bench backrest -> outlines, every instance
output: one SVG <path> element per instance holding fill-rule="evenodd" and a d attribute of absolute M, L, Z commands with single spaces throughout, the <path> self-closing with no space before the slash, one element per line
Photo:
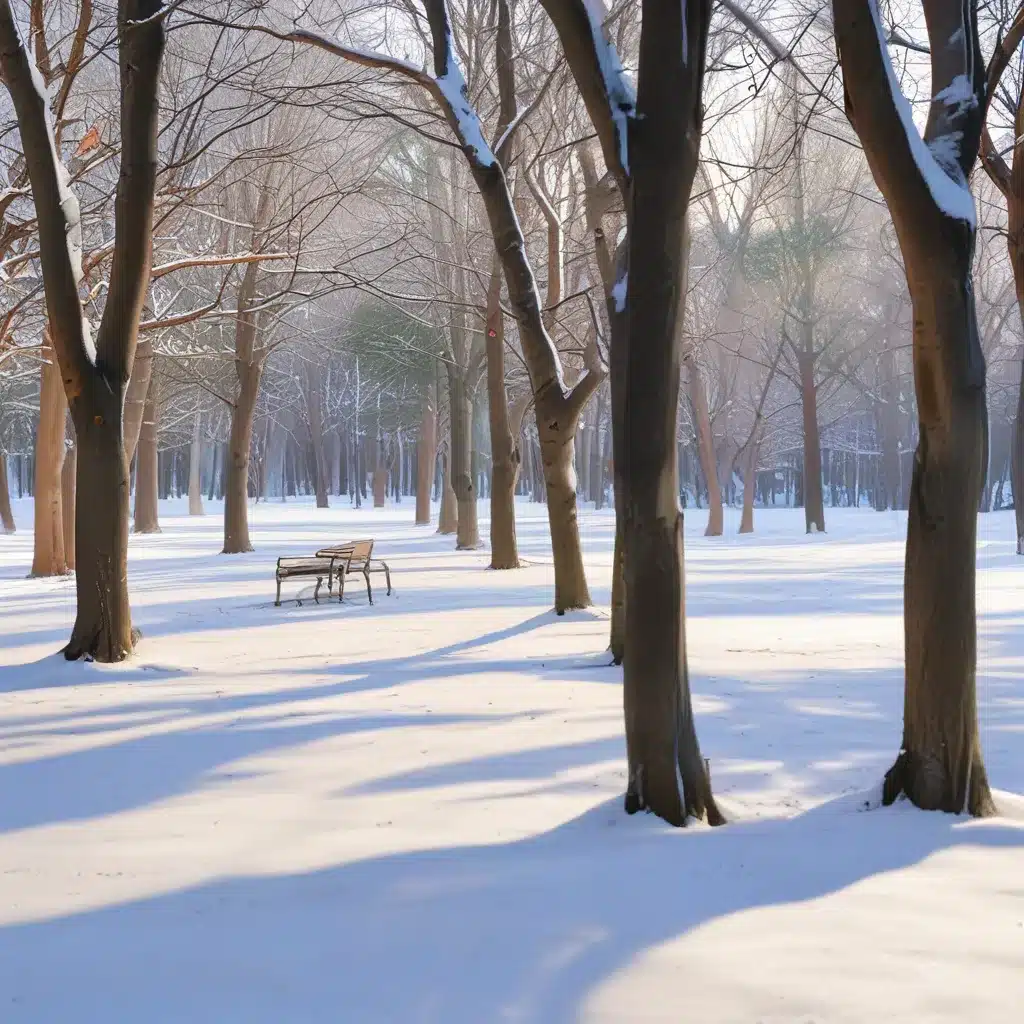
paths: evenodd
<path fill-rule="evenodd" d="M 349 557 L 349 565 L 361 565 L 370 560 L 372 554 L 373 544 L 373 539 L 363 540 L 353 542 L 351 546 L 351 553 Z"/>

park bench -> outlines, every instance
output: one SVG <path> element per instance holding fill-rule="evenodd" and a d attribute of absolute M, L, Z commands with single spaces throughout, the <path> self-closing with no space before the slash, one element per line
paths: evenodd
<path fill-rule="evenodd" d="M 275 573 L 277 589 L 275 606 L 279 607 L 281 603 L 281 585 L 284 580 L 303 578 L 317 578 L 314 593 L 314 600 L 318 604 L 318 596 L 323 580 L 327 577 L 329 586 L 334 569 L 334 562 L 332 557 L 282 557 L 278 559 Z M 297 603 L 301 606 L 302 600 L 297 597 Z"/>
<path fill-rule="evenodd" d="M 369 602 L 373 603 L 372 589 L 370 577 L 372 573 L 385 573 L 388 596 L 392 591 L 389 566 L 385 561 L 371 558 L 374 541 L 370 539 L 356 541 L 324 548 L 316 552 L 316 558 L 330 559 L 332 566 L 328 580 L 329 592 L 333 590 L 333 577 L 337 578 L 339 586 L 339 603 L 343 600 L 345 579 L 348 575 L 361 574 L 365 580 Z"/>

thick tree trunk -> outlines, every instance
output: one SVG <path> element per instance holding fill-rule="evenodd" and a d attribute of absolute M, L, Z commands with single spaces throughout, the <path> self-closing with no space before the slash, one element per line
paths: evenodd
<path fill-rule="evenodd" d="M 43 355 L 40 377 L 40 410 L 35 450 L 34 501 L 34 552 L 31 572 L 33 576 L 64 575 L 68 570 L 65 553 L 61 495 L 61 473 L 65 452 L 64 438 L 67 402 L 53 348 L 48 336 L 44 336 Z"/>
<path fill-rule="evenodd" d="M 69 422 L 68 431 L 73 442 L 66 452 L 61 476 L 62 498 L 62 512 L 65 558 L 69 570 L 76 569 L 76 540 L 75 536 L 77 481 L 77 463 L 78 447 L 74 437 L 74 426 Z"/>
<path fill-rule="evenodd" d="M 75 519 L 76 562 L 77 618 L 64 656 L 71 661 L 85 656 L 103 662 L 121 661 L 131 653 L 136 639 L 132 629 L 127 582 L 127 559 L 129 515 L 129 468 L 125 453 L 121 415 L 125 389 L 96 380 L 75 415 L 77 459 L 76 490 L 91 496 L 88 501 L 76 502 Z"/>
<path fill-rule="evenodd" d="M 806 533 L 825 532 L 820 437 L 817 416 L 817 398 L 813 354 L 803 353 L 800 359 L 801 393 L 803 431 L 803 484 Z"/>
<path fill-rule="evenodd" d="M 429 383 L 425 386 L 421 410 L 421 421 L 416 453 L 416 500 L 415 521 L 416 525 L 429 525 L 431 518 L 431 493 L 437 450 L 437 415 L 433 384 Z"/>
<path fill-rule="evenodd" d="M 491 558 L 490 568 L 499 570 L 519 567 L 517 544 L 514 497 L 520 469 L 520 451 L 510 425 L 505 380 L 503 316 L 500 305 L 501 285 L 500 266 L 495 259 L 490 281 L 486 322 L 486 361 L 492 470 L 490 498 L 491 521 L 490 526 Z"/>
<path fill-rule="evenodd" d="M 875 8 L 865 0 L 835 0 L 833 21 L 844 75 L 847 113 L 861 140 L 873 176 L 888 205 L 904 259 L 913 307 L 913 351 L 919 430 L 910 494 L 904 587 L 905 677 L 904 728 L 900 753 L 885 780 L 882 799 L 887 805 L 903 794 L 921 808 L 985 815 L 994 811 L 981 751 L 976 704 L 976 525 L 987 460 L 986 370 L 978 329 L 971 276 L 977 215 L 967 184 L 977 156 L 985 105 L 984 67 L 978 43 L 976 5 L 944 0 L 925 0 L 924 10 L 930 46 L 932 102 L 923 140 L 907 135 L 917 130 L 904 120 L 893 92 L 895 80 Z M 940 200 L 932 175 L 945 176 Z M 945 98 L 955 89 L 964 101 L 952 104 Z M 937 157 L 923 167 L 928 152 Z"/>
<path fill-rule="evenodd" d="M 449 457 L 449 471 L 458 506 L 457 549 L 476 549 L 480 544 L 477 515 L 477 493 L 472 471 L 471 458 L 472 428 L 472 406 L 466 391 L 466 382 L 459 368 L 448 364 L 448 374 L 451 427 Z"/>
<path fill-rule="evenodd" d="M 202 445 L 201 422 L 201 413 L 196 413 L 193 426 L 193 434 L 191 442 L 189 458 L 189 478 L 188 491 L 190 516 L 202 516 L 204 512 L 202 498 L 201 477 Z"/>
<path fill-rule="evenodd" d="M 8 467 L 6 452 L 0 451 L 0 526 L 6 534 L 13 534 L 16 528 L 11 505 L 8 477 Z"/>
<path fill-rule="evenodd" d="M 724 528 L 722 495 L 718 476 L 713 436 L 709 412 L 705 383 L 695 356 L 691 355 L 688 361 L 688 392 L 694 415 L 697 432 L 698 450 L 701 468 L 707 484 L 709 503 L 709 517 L 704 536 L 721 536 Z"/>
<path fill-rule="evenodd" d="M 223 468 L 224 480 L 224 555 L 253 551 L 249 536 L 247 512 L 249 467 L 256 405 L 262 370 L 262 364 L 254 362 L 239 367 L 240 385 L 237 399 L 231 411 L 231 426 L 226 463 Z"/>
<path fill-rule="evenodd" d="M 151 381 L 145 405 L 137 449 L 135 486 L 134 533 L 139 534 L 156 533 L 160 532 L 158 513 L 159 481 L 158 468 L 158 421 L 159 411 L 155 383 Z"/>
<path fill-rule="evenodd" d="M 686 654 L 682 516 L 678 499 L 676 437 L 680 375 L 680 324 L 685 298 L 685 222 L 702 129 L 702 81 L 711 4 L 692 2 L 681 7 L 643 0 L 636 118 L 629 125 L 629 155 L 633 178 L 629 213 L 628 341 L 624 394 L 623 460 L 627 642 L 624 663 L 624 699 L 628 763 L 627 812 L 649 809 L 673 825 L 683 825 L 691 815 L 716 824 L 722 820 L 713 799 L 708 770 L 699 748 L 690 698 Z"/>

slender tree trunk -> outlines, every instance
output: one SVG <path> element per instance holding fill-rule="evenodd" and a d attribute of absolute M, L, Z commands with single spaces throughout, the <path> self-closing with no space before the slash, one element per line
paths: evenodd
<path fill-rule="evenodd" d="M 1010 478 L 1014 504 L 1018 555 L 1024 555 L 1024 364 L 1022 364 L 1022 371 L 1019 383 L 1017 404 L 1013 428 L 1013 436 L 1010 463 Z"/>
<path fill-rule="evenodd" d="M 491 556 L 490 568 L 498 570 L 517 568 L 519 564 L 517 545 L 514 497 L 520 469 L 520 451 L 510 426 L 505 381 L 503 314 L 500 305 L 501 286 L 500 265 L 495 258 L 488 292 L 486 358 L 492 472 L 490 498 L 491 521 L 490 526 Z"/>
<path fill-rule="evenodd" d="M 133 461 L 140 438 L 151 383 L 154 354 L 153 342 L 147 334 L 143 334 L 138 343 L 130 380 L 127 388 L 124 413 L 124 426 L 126 454 L 129 464 Z"/>
<path fill-rule="evenodd" d="M 817 416 L 817 397 L 813 354 L 805 353 L 800 357 L 801 394 L 803 429 L 803 487 L 806 533 L 825 532 L 825 526 L 822 481 L 822 466 L 820 438 Z"/>
<path fill-rule="evenodd" d="M 695 356 L 691 355 L 688 361 L 688 391 L 697 429 L 698 450 L 701 468 L 707 484 L 709 503 L 709 517 L 704 536 L 721 536 L 724 528 L 722 495 L 718 477 L 713 435 L 708 407 L 706 387 Z"/>
<path fill-rule="evenodd" d="M 68 570 L 65 555 L 61 500 L 61 473 L 65 452 L 64 438 L 67 402 L 53 348 L 48 335 L 44 335 L 43 354 L 40 377 L 40 410 L 35 452 L 34 507 L 34 552 L 31 572 L 33 576 L 64 575 Z"/>
<path fill-rule="evenodd" d="M 239 368 L 240 385 L 237 399 L 231 411 L 231 425 L 227 459 L 223 469 L 225 481 L 224 492 L 224 554 L 244 553 L 252 550 L 249 534 L 247 512 L 249 467 L 256 405 L 262 370 L 262 364 L 254 362 Z"/>
<path fill-rule="evenodd" d="M 76 569 L 75 540 L 77 463 L 78 447 L 74 435 L 74 428 L 69 416 L 68 425 L 68 434 L 72 442 L 71 446 L 66 451 L 61 479 L 62 497 L 62 512 L 65 558 L 69 570 Z"/>
<path fill-rule="evenodd" d="M 442 491 L 439 515 L 438 533 L 447 535 L 457 533 L 458 527 L 458 501 L 451 480 L 451 442 L 450 437 L 444 459 Z"/>
<path fill-rule="evenodd" d="M 754 532 L 754 501 L 755 497 L 758 454 L 758 440 L 755 433 L 751 440 L 744 464 L 743 495 L 743 503 L 740 528 L 738 532 L 742 534 Z"/>
<path fill-rule="evenodd" d="M 457 549 L 476 549 L 480 543 L 477 518 L 477 493 L 471 466 L 472 408 L 466 389 L 466 382 L 459 368 L 449 364 L 448 373 L 451 424 L 449 458 L 449 473 L 458 505 Z"/>
<path fill-rule="evenodd" d="M 194 419 L 189 461 L 189 483 L 188 488 L 190 516 L 202 516 L 204 512 L 202 499 L 201 472 L 202 453 L 201 414 L 197 412 Z"/>
<path fill-rule="evenodd" d="M 329 472 L 324 443 L 322 386 L 317 370 L 307 362 L 306 370 L 307 380 L 306 396 L 311 438 L 314 458 L 316 508 L 329 508 L 328 494 Z"/>
<path fill-rule="evenodd" d="M 158 421 L 159 411 L 155 383 L 151 381 L 146 401 L 137 449 L 135 492 L 134 533 L 139 534 L 156 533 L 160 532 L 158 513 L 159 476 L 158 471 Z"/>
<path fill-rule="evenodd" d="M 431 489 L 437 450 L 437 414 L 433 382 L 425 386 L 421 406 L 421 422 L 416 452 L 417 465 L 416 482 L 416 500 L 415 523 L 419 525 L 428 525 L 431 520 Z"/>
<path fill-rule="evenodd" d="M 13 534 L 16 529 L 12 510 L 8 478 L 8 467 L 6 452 L 0 451 L 0 526 L 5 534 Z"/>

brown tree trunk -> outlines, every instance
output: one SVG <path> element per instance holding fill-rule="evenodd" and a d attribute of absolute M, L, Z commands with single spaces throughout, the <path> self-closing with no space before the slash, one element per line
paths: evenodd
<path fill-rule="evenodd" d="M 417 460 L 416 473 L 416 500 L 415 521 L 416 525 L 429 525 L 431 518 L 431 495 L 437 451 L 437 416 L 433 382 L 425 385 L 421 409 L 421 422 L 416 453 Z"/>
<path fill-rule="evenodd" d="M 702 471 L 707 484 L 709 501 L 709 517 L 704 536 L 721 536 L 724 528 L 722 495 L 718 475 L 713 436 L 707 400 L 706 387 L 695 356 L 691 354 L 688 360 L 688 391 L 697 429 L 698 452 Z"/>
<path fill-rule="evenodd" d="M 307 362 L 306 367 L 306 391 L 307 409 L 314 459 L 315 479 L 314 483 L 317 508 L 329 508 L 328 491 L 329 473 L 324 444 L 322 386 L 317 369 Z"/>
<path fill-rule="evenodd" d="M 994 811 L 981 751 L 976 705 L 976 525 L 987 460 L 987 424 L 984 359 L 979 336 L 971 276 L 977 216 L 967 183 L 977 157 L 985 95 L 984 67 L 978 43 L 976 7 L 953 0 L 925 0 L 924 9 L 932 59 L 932 102 L 923 142 L 901 116 L 894 76 L 873 5 L 867 0 L 835 0 L 835 32 L 844 74 L 847 113 L 859 136 L 875 180 L 888 205 L 902 250 L 913 307 L 913 349 L 919 432 L 910 494 L 904 588 L 905 674 L 904 729 L 900 753 L 885 779 L 883 801 L 888 804 L 904 793 L 917 807 L 983 815 Z M 956 86 L 969 88 L 972 101 L 949 104 L 944 98 Z M 952 154 L 942 166 L 935 160 L 921 168 L 931 153 L 942 153 L 952 139 Z M 933 184 L 934 175 L 945 175 L 940 195 Z"/>
<path fill-rule="evenodd" d="M 193 428 L 193 434 L 190 448 L 189 463 L 189 478 L 188 491 L 190 516 L 202 516 L 204 513 L 202 497 L 201 480 L 202 441 L 201 428 L 201 414 L 196 412 Z"/>
<path fill-rule="evenodd" d="M 40 377 L 40 409 L 35 452 L 34 507 L 34 549 L 31 575 L 36 576 L 64 575 L 68 570 L 65 553 L 61 498 L 61 474 L 65 453 L 64 437 L 67 403 L 54 351 L 48 335 L 44 334 L 43 355 Z"/>
<path fill-rule="evenodd" d="M 11 505 L 8 476 L 7 454 L 0 450 L 0 524 L 5 534 L 13 534 L 16 528 Z"/>
<path fill-rule="evenodd" d="M 449 364 L 448 371 L 450 418 L 451 427 L 449 457 L 449 471 L 458 506 L 457 549 L 476 549 L 480 543 L 477 514 L 477 493 L 471 465 L 472 419 L 472 406 L 466 391 L 466 383 L 460 368 Z"/>
<path fill-rule="evenodd" d="M 755 435 L 749 444 L 744 463 L 743 494 L 743 502 L 740 527 L 738 533 L 743 534 L 754 532 L 754 504 L 756 485 L 756 470 L 758 458 L 758 441 Z"/>
<path fill-rule="evenodd" d="M 805 352 L 799 360 L 801 381 L 801 395 L 803 430 L 803 484 L 806 533 L 825 532 L 820 437 L 817 416 L 817 398 L 813 355 Z"/>
<path fill-rule="evenodd" d="M 159 413 L 155 382 L 151 380 L 146 400 L 137 449 L 135 486 L 134 533 L 139 534 L 156 533 L 160 532 L 158 513 L 159 483 L 158 433 L 159 429 L 158 417 Z"/>
<path fill-rule="evenodd" d="M 65 558 L 69 570 L 74 570 L 76 566 L 75 548 L 76 498 L 77 461 L 78 449 L 74 436 L 73 424 L 68 423 L 68 432 L 73 442 L 66 452 L 61 476 L 62 498 L 62 512 Z"/>
<path fill-rule="evenodd" d="M 447 450 L 444 457 L 443 477 L 438 528 L 437 533 L 445 535 L 456 534 L 458 529 L 458 501 L 451 480 L 451 441 L 449 437 Z"/>
<path fill-rule="evenodd" d="M 135 456 L 141 433 L 152 376 L 152 369 L 154 357 L 153 343 L 147 334 L 143 334 L 138 344 L 134 363 L 126 394 L 124 417 L 124 427 L 126 454 L 130 466 Z"/>
<path fill-rule="evenodd" d="M 694 2 L 679 6 L 643 0 L 636 115 L 629 128 L 629 158 L 633 181 L 629 210 L 628 344 L 624 392 L 623 466 L 626 603 L 626 642 L 624 665 L 624 699 L 628 763 L 627 812 L 648 809 L 676 826 L 692 815 L 716 824 L 723 821 L 713 799 L 708 771 L 697 741 L 689 688 L 686 654 L 682 516 L 679 505 L 676 436 L 680 374 L 680 319 L 685 298 L 685 223 L 702 129 L 702 83 L 711 4 Z"/>
<path fill-rule="evenodd" d="M 495 258 L 488 291 L 486 361 L 492 470 L 490 500 L 490 514 L 491 568 L 497 570 L 519 568 L 516 532 L 514 496 L 520 469 L 520 452 L 510 425 L 505 380 L 503 317 L 500 304 L 501 287 L 500 266 Z"/>
<path fill-rule="evenodd" d="M 238 395 L 231 411 L 231 424 L 226 463 L 223 468 L 224 476 L 224 554 L 245 553 L 253 550 L 249 536 L 247 511 L 250 458 L 256 406 L 263 366 L 258 361 L 243 365 L 236 363 L 240 379 Z"/>

